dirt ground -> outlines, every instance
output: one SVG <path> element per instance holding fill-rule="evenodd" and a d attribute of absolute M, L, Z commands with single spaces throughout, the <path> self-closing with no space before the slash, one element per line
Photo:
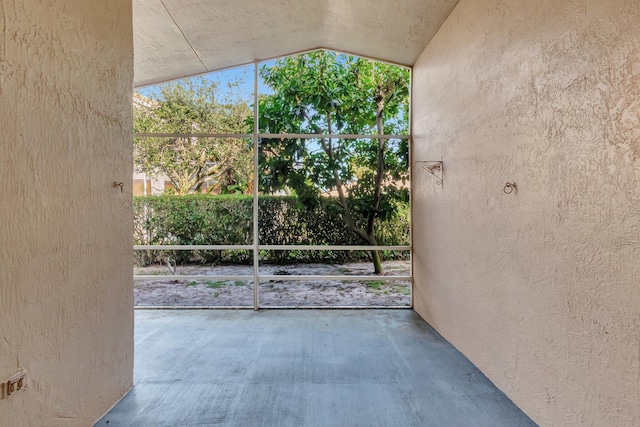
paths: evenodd
<path fill-rule="evenodd" d="M 411 306 L 410 281 L 338 281 L 316 280 L 289 281 L 283 280 L 268 280 L 260 283 L 259 294 L 260 306 L 302 306 L 306 307 L 359 306 Z M 228 281 L 206 280 L 180 280 L 176 278 L 168 280 L 135 280 L 134 299 L 136 306 L 197 306 L 226 307 L 253 306 L 253 281 L 232 280 Z M 373 275 L 372 263 L 352 263 L 350 264 L 301 264 L 282 266 L 265 265 L 260 267 L 260 275 Z M 253 275 L 252 266 L 177 266 L 176 275 Z M 389 261 L 384 263 L 384 276 L 410 275 L 410 261 Z M 140 275 L 166 275 L 170 274 L 166 266 L 155 265 L 134 268 L 134 273 Z"/>

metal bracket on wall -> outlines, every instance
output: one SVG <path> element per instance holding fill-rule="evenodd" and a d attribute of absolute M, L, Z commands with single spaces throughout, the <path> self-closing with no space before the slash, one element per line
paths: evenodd
<path fill-rule="evenodd" d="M 125 183 L 121 182 L 114 181 L 113 183 L 113 187 L 115 188 L 119 187 L 122 194 L 123 190 L 124 184 Z"/>
<path fill-rule="evenodd" d="M 416 161 L 415 164 L 422 164 L 422 168 L 436 178 L 436 184 L 443 188 L 443 184 L 444 168 L 443 160 L 442 159 L 439 161 Z"/>

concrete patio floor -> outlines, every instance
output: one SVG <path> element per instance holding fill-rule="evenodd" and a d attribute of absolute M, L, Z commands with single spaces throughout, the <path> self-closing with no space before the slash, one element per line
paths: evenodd
<path fill-rule="evenodd" d="M 136 310 L 135 315 L 135 387 L 95 426 L 173 426 L 241 426 L 298 427 L 305 426 L 340 427 L 405 426 L 532 426 L 536 425 L 459 352 L 442 338 L 412 310 L 263 310 L 259 311 L 207 310 Z"/>

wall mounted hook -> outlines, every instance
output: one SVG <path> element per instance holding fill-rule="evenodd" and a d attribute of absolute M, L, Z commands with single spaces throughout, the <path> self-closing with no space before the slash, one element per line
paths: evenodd
<path fill-rule="evenodd" d="M 502 191 L 506 194 L 511 194 L 515 190 L 517 189 L 516 184 L 515 182 L 507 182 L 504 187 Z"/>
<path fill-rule="evenodd" d="M 124 183 L 122 182 L 118 182 L 114 181 L 113 184 L 114 189 L 116 187 L 120 187 L 121 193 L 123 192 Z"/>

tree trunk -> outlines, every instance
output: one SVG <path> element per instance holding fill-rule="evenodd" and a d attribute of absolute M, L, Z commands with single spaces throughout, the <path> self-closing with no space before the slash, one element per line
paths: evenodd
<path fill-rule="evenodd" d="M 377 241 L 373 235 L 373 218 L 369 221 L 370 225 L 366 231 L 357 226 L 352 216 L 337 166 L 335 164 L 331 167 L 338 194 L 339 203 L 343 210 L 343 217 L 346 225 L 360 237 L 371 246 L 377 245 Z M 376 179 L 376 188 L 374 206 L 374 210 L 378 209 L 381 189 L 381 176 L 383 172 L 384 162 L 384 140 L 381 147 L 378 151 L 382 150 L 382 160 L 378 160 Z M 378 250 L 370 250 L 374 267 L 374 273 L 379 275 L 383 273 L 382 261 Z M 333 147 L 330 140 L 328 144 L 322 137 L 320 141 L 322 148 L 332 163 L 334 159 L 333 154 Z M 328 133 L 332 134 L 332 123 L 330 114 L 327 114 L 327 123 Z M 382 132 L 382 125 L 378 124 L 379 132 Z M 377 114 L 380 115 L 381 105 Z"/>
<path fill-rule="evenodd" d="M 374 268 L 374 273 L 379 275 L 383 273 L 382 260 L 380 254 L 378 250 L 371 250 L 372 262 L 373 260 Z"/>

